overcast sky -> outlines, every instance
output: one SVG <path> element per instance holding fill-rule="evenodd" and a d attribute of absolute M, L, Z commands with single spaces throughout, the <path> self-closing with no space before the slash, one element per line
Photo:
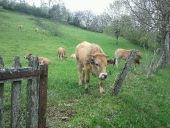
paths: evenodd
<path fill-rule="evenodd" d="M 76 11 L 80 11 L 89 10 L 96 14 L 101 14 L 109 5 L 113 0 L 60 0 L 63 1 L 65 4 L 66 8 L 70 10 L 72 12 Z M 40 5 L 40 0 L 25 0 L 27 1 L 32 5 L 33 3 L 38 6 Z M 49 2 L 45 2 L 49 0 L 42 0 L 46 3 L 47 3 Z"/>
<path fill-rule="evenodd" d="M 96 14 L 101 14 L 109 5 L 113 0 L 63 0 L 67 9 L 69 9 L 71 11 L 77 11 L 82 10 L 80 11 L 89 10 Z"/>

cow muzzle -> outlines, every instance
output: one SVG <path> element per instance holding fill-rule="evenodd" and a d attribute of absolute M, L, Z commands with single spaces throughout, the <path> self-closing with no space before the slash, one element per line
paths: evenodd
<path fill-rule="evenodd" d="M 107 73 L 100 73 L 99 75 L 99 79 L 104 80 L 107 78 Z"/>

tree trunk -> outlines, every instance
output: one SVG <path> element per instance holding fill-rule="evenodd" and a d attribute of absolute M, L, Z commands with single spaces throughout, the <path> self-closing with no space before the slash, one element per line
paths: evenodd
<path fill-rule="evenodd" d="M 165 16 L 163 16 L 162 31 L 161 29 L 162 35 L 162 54 L 158 64 L 158 69 L 162 68 L 169 64 L 170 64 L 170 15 L 169 13 Z"/>

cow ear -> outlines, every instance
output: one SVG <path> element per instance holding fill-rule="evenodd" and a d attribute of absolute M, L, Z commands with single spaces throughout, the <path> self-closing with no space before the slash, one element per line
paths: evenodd
<path fill-rule="evenodd" d="M 94 58 L 91 58 L 90 61 L 91 64 L 94 64 L 95 63 Z"/>
<path fill-rule="evenodd" d="M 90 54 L 87 56 L 92 57 L 96 56 L 94 55 L 96 54 Z"/>
<path fill-rule="evenodd" d="M 113 64 L 113 60 L 111 59 L 107 59 L 107 64 Z"/>
<path fill-rule="evenodd" d="M 95 60 L 94 62 L 94 58 L 90 58 L 87 62 L 87 64 L 94 64 Z"/>
<path fill-rule="evenodd" d="M 32 56 L 32 53 L 29 53 L 28 56 Z"/>

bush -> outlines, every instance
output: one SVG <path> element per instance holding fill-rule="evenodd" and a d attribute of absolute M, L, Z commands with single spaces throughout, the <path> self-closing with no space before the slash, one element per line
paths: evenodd
<path fill-rule="evenodd" d="M 104 32 L 110 35 L 114 35 L 114 30 L 118 27 L 120 30 L 120 35 L 133 43 L 141 46 L 146 48 L 155 49 L 158 47 L 160 47 L 160 43 L 159 45 L 160 39 L 158 37 L 158 33 L 156 32 L 151 32 L 153 31 L 148 32 L 144 31 L 142 27 L 137 25 L 133 22 L 129 16 L 122 16 L 120 20 L 118 21 L 120 22 L 114 21 L 110 24 L 110 25 L 106 27 Z"/>

